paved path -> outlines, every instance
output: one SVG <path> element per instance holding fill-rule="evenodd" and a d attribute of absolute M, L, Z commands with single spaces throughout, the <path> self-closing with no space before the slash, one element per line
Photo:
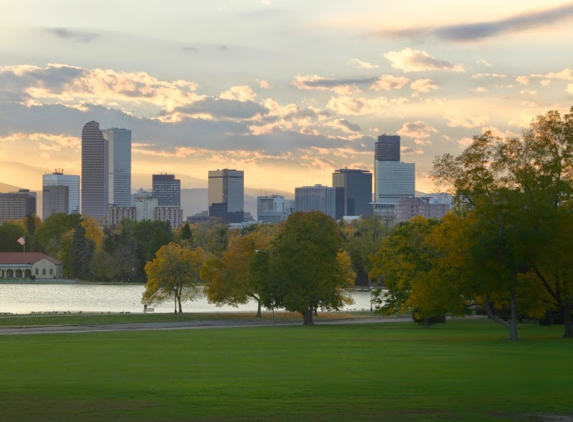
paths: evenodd
<path fill-rule="evenodd" d="M 68 333 L 104 332 L 123 331 L 168 330 L 201 329 L 224 328 L 265 327 L 271 327 L 268 320 L 261 321 L 243 320 L 234 320 L 191 321 L 185 322 L 149 323 L 117 324 L 87 325 L 77 326 L 72 325 L 66 326 L 44 326 L 0 328 L 0 335 L 46 334 Z M 399 322 L 412 321 L 410 317 L 384 318 L 375 317 L 373 318 L 362 318 L 352 319 L 315 321 L 315 325 L 365 324 Z M 274 323 L 276 327 L 287 326 L 301 326 L 301 321 L 278 321 Z"/>

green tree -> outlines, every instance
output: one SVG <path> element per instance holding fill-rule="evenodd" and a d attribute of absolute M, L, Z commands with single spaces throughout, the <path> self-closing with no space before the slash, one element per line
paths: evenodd
<path fill-rule="evenodd" d="M 481 292 L 482 304 L 489 317 L 507 328 L 511 340 L 518 340 L 517 325 L 519 318 L 519 307 L 534 309 L 534 304 L 526 302 L 535 298 L 531 295 L 520 295 L 531 285 L 529 276 L 528 253 L 530 242 L 530 229 L 524 222 L 523 218 L 527 203 L 523 192 L 507 175 L 507 168 L 499 157 L 499 152 L 507 143 L 487 131 L 482 135 L 474 137 L 473 143 L 456 158 L 448 154 L 434 159 L 433 178 L 441 183 L 449 184 L 456 196 L 457 212 L 465 216 L 472 216 L 473 222 L 474 244 L 467 250 L 482 275 L 482 282 L 475 285 L 475 293 Z M 505 316 L 501 315 L 493 310 L 506 302 L 510 312 Z"/>
<path fill-rule="evenodd" d="M 57 257 L 62 247 L 62 241 L 64 234 L 73 230 L 81 223 L 81 214 L 74 214 L 56 213 L 46 218 L 42 225 L 36 227 L 35 233 L 38 241 L 41 247 L 49 256 Z"/>
<path fill-rule="evenodd" d="M 354 282 L 355 274 L 350 267 L 350 260 L 346 252 L 341 252 L 342 240 L 337 223 L 324 213 L 316 211 L 294 213 L 282 224 L 278 227 L 278 232 L 270 250 L 270 278 L 262 277 L 272 284 L 269 290 L 274 292 L 273 297 L 277 306 L 302 315 L 304 325 L 313 325 L 313 312 L 319 308 L 324 310 L 341 309 L 344 304 L 353 303 L 346 291 Z"/>
<path fill-rule="evenodd" d="M 25 229 L 20 225 L 9 222 L 3 222 L 0 226 L 0 252 L 22 252 L 22 246 L 16 241 L 21 237 L 25 235 Z"/>
<path fill-rule="evenodd" d="M 158 250 L 154 259 L 146 264 L 145 269 L 147 276 L 146 288 L 142 298 L 142 304 L 161 303 L 173 299 L 178 306 L 178 313 L 182 312 L 182 301 L 193 300 L 202 294 L 199 287 L 201 283 L 200 270 L 202 263 L 210 257 L 201 247 L 190 250 L 174 243 L 169 243 Z"/>
<path fill-rule="evenodd" d="M 384 290 L 377 290 L 375 294 L 376 312 L 386 314 L 407 311 L 411 312 L 415 318 L 422 321 L 425 328 L 429 327 L 432 318 L 443 317 L 449 312 L 460 310 L 459 297 L 448 295 L 443 290 L 438 293 L 433 287 L 439 278 L 437 252 L 434 244 L 431 240 L 431 235 L 435 227 L 439 225 L 439 221 L 418 216 L 407 222 L 401 224 L 394 229 L 391 234 L 384 238 L 380 247 L 374 257 L 374 264 L 370 274 L 372 278 L 379 276 L 384 280 Z"/>
<path fill-rule="evenodd" d="M 215 257 L 205 262 L 201 270 L 201 277 L 206 281 L 205 290 L 209 301 L 213 303 L 234 305 L 247 303 L 251 299 L 257 301 L 257 317 L 261 317 L 261 308 L 262 304 L 260 286 L 256 281 L 251 271 L 251 262 L 257 250 L 269 251 L 273 226 L 260 226 L 244 235 L 231 238 L 228 249 L 222 253 L 221 257 Z"/>
<path fill-rule="evenodd" d="M 94 241 L 86 237 L 86 231 L 82 224 L 79 224 L 73 233 L 71 245 L 71 252 L 72 276 L 79 279 L 86 280 L 91 279 L 90 269 L 89 265 L 95 249 Z"/>

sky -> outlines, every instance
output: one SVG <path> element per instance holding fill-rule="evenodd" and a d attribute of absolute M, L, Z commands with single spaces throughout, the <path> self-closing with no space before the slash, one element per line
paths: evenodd
<path fill-rule="evenodd" d="M 207 170 L 227 168 L 245 170 L 245 185 L 271 193 L 316 184 L 331 185 L 333 171 L 342 168 L 373 169 L 374 142 L 381 133 L 401 135 L 402 161 L 416 163 L 416 190 L 427 192 L 436 190 L 429 174 L 435 156 L 461 153 L 474 136 L 488 130 L 503 137 L 520 136 L 535 116 L 554 110 L 566 113 L 573 104 L 573 2 L 520 0 L 434 0 L 369 1 L 365 0 L 230 0 L 226 1 L 124 0 L 0 0 L 0 182 L 31 189 L 41 189 L 41 175 L 60 167 L 67 174 L 81 174 L 81 130 L 86 121 L 97 120 L 101 129 L 116 127 L 132 129 L 132 189 L 151 187 L 151 173 L 176 173 L 183 188 L 206 187 Z"/>

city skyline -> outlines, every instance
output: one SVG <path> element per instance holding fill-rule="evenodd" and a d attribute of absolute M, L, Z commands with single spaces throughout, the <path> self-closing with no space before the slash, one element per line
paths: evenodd
<path fill-rule="evenodd" d="M 502 136 L 519 136 L 534 117 L 554 108 L 565 113 L 573 103 L 573 71 L 568 59 L 573 3 L 558 1 L 439 1 L 431 3 L 410 0 L 394 4 L 366 1 L 317 3 L 264 0 L 209 4 L 178 4 L 174 8 L 152 1 L 134 9 L 130 4 L 104 1 L 92 7 L 65 0 L 48 0 L 44 2 L 14 2 L 3 6 L 0 29 L 0 183 L 41 191 L 42 175 L 63 167 L 68 174 L 81 174 L 81 126 L 94 119 L 103 127 L 125 127 L 133 131 L 132 188 L 148 188 L 152 173 L 169 172 L 181 179 L 181 188 L 206 187 L 210 168 L 239 168 L 245 170 L 245 186 L 272 192 L 294 192 L 294 187 L 316 184 L 329 185 L 333 170 L 347 168 L 374 171 L 373 148 L 379 134 L 396 134 L 402 137 L 402 160 L 416 164 L 416 189 L 427 193 L 435 189 L 428 176 L 434 156 L 446 153 L 459 154 L 474 135 L 489 129 Z"/>

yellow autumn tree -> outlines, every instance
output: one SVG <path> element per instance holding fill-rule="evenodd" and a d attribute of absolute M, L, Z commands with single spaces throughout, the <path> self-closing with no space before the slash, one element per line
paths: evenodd
<path fill-rule="evenodd" d="M 200 272 L 203 262 L 209 259 L 209 255 L 203 248 L 188 249 L 175 243 L 169 243 L 158 250 L 154 259 L 146 263 L 145 270 L 148 278 L 141 302 L 148 305 L 156 303 L 162 303 L 169 300 L 175 300 L 175 313 L 182 313 L 182 302 L 194 300 L 202 294 Z"/>

